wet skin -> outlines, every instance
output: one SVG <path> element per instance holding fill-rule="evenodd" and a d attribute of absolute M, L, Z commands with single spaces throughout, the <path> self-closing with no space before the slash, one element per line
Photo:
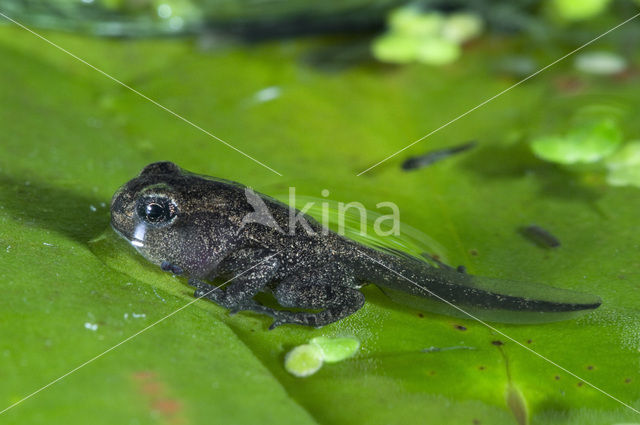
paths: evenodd
<path fill-rule="evenodd" d="M 557 312 L 589 310 L 601 304 L 598 298 L 590 295 L 547 287 L 534 293 L 527 286 L 505 294 L 479 285 L 474 276 L 433 267 L 417 258 L 367 247 L 325 229 L 312 218 L 276 200 L 254 192 L 239 183 L 188 173 L 169 161 L 149 164 L 139 175 L 120 188 L 113 197 L 111 207 L 111 223 L 116 232 L 129 241 L 146 259 L 167 271 L 188 276 L 188 283 L 196 288 L 194 296 L 206 298 L 233 311 L 251 311 L 266 314 L 274 318 L 271 328 L 288 323 L 319 327 L 337 321 L 359 310 L 366 301 L 359 288 L 370 283 L 419 298 L 442 298 L 452 303 L 489 309 L 493 308 L 517 312 Z M 260 292 L 271 292 L 283 309 L 266 307 L 253 299 Z M 217 288 L 210 283 L 216 278 L 233 279 L 224 289 Z M 287 311 L 287 307 L 314 311 Z"/>

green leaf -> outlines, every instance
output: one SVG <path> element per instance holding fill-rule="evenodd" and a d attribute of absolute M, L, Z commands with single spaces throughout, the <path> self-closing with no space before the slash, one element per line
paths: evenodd
<path fill-rule="evenodd" d="M 320 330 L 286 325 L 268 332 L 269 318 L 245 312 L 230 316 L 225 310 L 203 300 L 195 301 L 186 282 L 150 266 L 109 230 L 108 203 L 115 190 L 152 161 L 171 159 L 188 170 L 239 181 L 275 197 L 295 185 L 298 194 L 317 197 L 326 188 L 332 200 L 361 202 L 373 211 L 379 202 L 394 201 L 401 211 L 401 220 L 428 235 L 434 246 L 444 247 L 450 265 L 464 264 L 471 274 L 527 282 L 539 282 L 598 295 L 605 301 L 600 309 L 577 320 L 535 325 L 493 325 L 496 329 L 626 403 L 639 408 L 640 305 L 637 227 L 640 198 L 636 188 L 605 186 L 580 179 L 536 159 L 521 139 L 546 111 L 554 67 L 361 176 L 355 175 L 478 103 L 509 87 L 510 82 L 487 72 L 498 47 L 481 43 L 449 70 L 397 67 L 355 66 L 330 75 L 304 59 L 330 44 L 320 40 L 288 40 L 202 52 L 193 40 L 103 40 L 46 31 L 48 38 L 283 174 L 279 176 L 178 119 L 23 30 L 8 25 L 0 29 L 0 266 L 3 274 L 0 313 L 0 408 L 13 404 L 91 359 L 96 359 L 2 414 L 2 423 L 45 424 L 62 421 L 69 424 L 159 423 L 290 424 L 514 424 L 526 414 L 533 425 L 637 423 L 637 414 L 479 322 L 427 313 L 396 305 L 374 287 L 363 288 L 368 301 L 360 312 Z M 301 380 L 285 371 L 284 358 L 291 349 L 318 337 L 357 337 L 362 347 L 353 357 L 324 366 L 313 375 Z M 399 166 L 406 157 L 478 137 L 478 149 L 412 173 L 404 173 Z M 523 239 L 516 229 L 533 222 L 552 229 L 563 245 L 550 253 Z M 634 100 L 639 90 L 631 81 L 608 89 Z M 255 94 L 269 87 L 279 87 L 280 97 L 257 101 Z M 585 99 L 568 99 L 576 109 Z M 630 123 L 625 135 L 639 131 Z M 603 129 L 606 139 L 616 132 Z"/>

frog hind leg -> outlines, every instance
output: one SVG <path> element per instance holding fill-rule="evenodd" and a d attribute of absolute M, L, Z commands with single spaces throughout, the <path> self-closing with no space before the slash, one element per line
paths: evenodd
<path fill-rule="evenodd" d="M 348 282 L 330 282 L 321 278 L 312 282 L 307 279 L 295 276 L 285 279 L 280 282 L 273 292 L 276 299 L 281 306 L 287 308 L 319 309 L 319 312 L 297 312 L 274 310 L 270 315 L 275 319 L 269 329 L 285 324 L 297 324 L 315 327 L 322 327 L 346 317 L 356 312 L 364 305 L 365 297 L 358 289 L 348 286 Z"/>
<path fill-rule="evenodd" d="M 319 309 L 319 312 L 296 312 L 270 308 L 259 303 L 252 298 L 264 289 L 273 279 L 280 265 L 279 260 L 270 253 L 257 250 L 238 251 L 226 261 L 222 268 L 229 272 L 234 271 L 239 272 L 224 290 L 201 280 L 191 278 L 188 283 L 196 288 L 194 296 L 198 298 L 206 298 L 230 310 L 231 314 L 241 311 L 250 311 L 271 316 L 274 320 L 269 329 L 285 324 L 296 324 L 317 327 L 321 327 L 341 319 L 359 310 L 364 304 L 364 295 L 354 287 L 352 278 L 343 272 L 332 268 L 327 268 L 312 275 L 293 275 L 280 280 L 273 291 L 275 298 L 283 308 Z"/>

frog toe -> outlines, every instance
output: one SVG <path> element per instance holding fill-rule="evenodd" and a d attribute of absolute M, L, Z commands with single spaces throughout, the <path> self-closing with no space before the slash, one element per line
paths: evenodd
<path fill-rule="evenodd" d="M 203 288 L 199 288 L 194 291 L 194 297 L 196 298 L 200 298 L 204 297 L 209 294 L 207 293 L 209 292 L 207 289 Z"/>
<path fill-rule="evenodd" d="M 278 327 L 285 324 L 290 323 L 285 320 L 279 319 L 274 319 L 274 320 L 270 326 L 269 326 L 268 330 L 273 330 Z"/>

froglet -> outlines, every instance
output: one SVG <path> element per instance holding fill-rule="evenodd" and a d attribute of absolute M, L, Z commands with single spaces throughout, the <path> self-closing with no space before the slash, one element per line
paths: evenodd
<path fill-rule="evenodd" d="M 601 303 L 597 296 L 541 285 L 481 277 L 435 267 L 424 261 L 406 254 L 366 246 L 323 228 L 316 220 L 287 205 L 235 182 L 190 173 L 170 162 L 157 162 L 146 166 L 139 175 L 122 186 L 113 197 L 111 205 L 111 223 L 114 230 L 131 243 L 141 255 L 164 270 L 187 276 L 189 285 L 196 288 L 194 296 L 208 299 L 234 312 L 251 311 L 268 315 L 274 319 L 271 329 L 284 323 L 320 327 L 342 319 L 358 311 L 366 301 L 360 287 L 374 283 L 394 300 L 420 308 L 423 303 L 450 304 L 461 310 L 500 311 L 508 314 L 497 317 L 496 321 L 512 321 L 510 317 L 521 315 L 528 317 L 525 321 L 537 321 L 537 317 L 563 313 L 576 313 L 597 308 Z M 253 299 L 260 292 L 270 292 L 281 307 L 273 309 Z M 218 288 L 212 284 L 215 278 L 232 279 L 225 288 Z"/>

